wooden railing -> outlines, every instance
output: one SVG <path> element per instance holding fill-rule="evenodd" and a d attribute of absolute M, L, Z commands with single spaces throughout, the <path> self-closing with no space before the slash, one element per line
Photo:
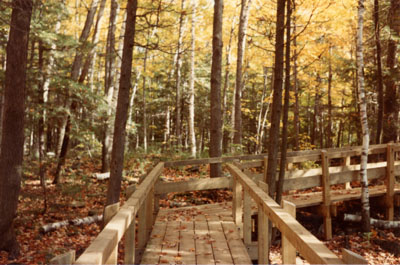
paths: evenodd
<path fill-rule="evenodd" d="M 237 167 L 232 164 L 228 164 L 228 169 L 234 178 L 233 183 L 233 205 L 232 209 L 235 222 L 239 227 L 243 227 L 243 240 L 246 245 L 251 245 L 251 199 L 258 205 L 258 239 L 257 244 L 259 264 L 268 264 L 268 219 L 280 230 L 282 237 L 282 258 L 283 264 L 296 264 L 296 250 L 309 262 L 313 264 L 340 264 L 356 262 L 365 264 L 366 261 L 360 256 L 347 250 L 343 250 L 343 260 L 339 258 L 332 252 L 320 241 L 301 225 L 295 218 L 295 206 L 289 202 L 284 202 L 282 207 L 269 197 L 266 191 L 261 187 L 267 184 L 258 185 Z"/>
<path fill-rule="evenodd" d="M 105 215 L 104 220 L 106 224 L 104 228 L 80 257 L 75 262 L 73 253 L 57 257 L 57 259 L 53 260 L 53 264 L 117 264 L 118 244 L 125 234 L 125 264 L 134 264 L 136 251 L 135 242 L 135 223 L 136 215 L 138 215 L 138 249 L 144 248 L 146 244 L 153 225 L 154 195 L 154 187 L 164 167 L 164 163 L 158 163 L 152 170 L 119 210 L 119 204 L 108 206 L 105 211 Z M 67 259 L 61 259 L 66 257 L 67 255 Z"/>

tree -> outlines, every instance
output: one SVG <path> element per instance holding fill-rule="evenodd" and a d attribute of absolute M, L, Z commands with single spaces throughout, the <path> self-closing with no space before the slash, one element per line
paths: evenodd
<path fill-rule="evenodd" d="M 222 154 L 222 132 L 221 109 L 221 90 L 222 56 L 223 51 L 222 34 L 223 0 L 215 0 L 214 5 L 213 32 L 212 47 L 213 51 L 212 55 L 211 78 L 210 105 L 210 140 L 209 153 L 210 157 L 220 157 Z M 219 177 L 221 174 L 221 164 L 211 164 L 210 169 L 210 177 Z"/>
<path fill-rule="evenodd" d="M 1 214 L 0 219 L 0 250 L 5 250 L 9 252 L 11 257 L 19 255 L 19 247 L 13 227 L 13 221 L 16 213 L 21 182 L 24 140 L 25 91 L 26 87 L 26 69 L 30 26 L 33 4 L 32 0 L 14 0 L 12 4 L 13 8 L 11 20 L 9 38 L 7 45 L 7 58 L 5 78 L 3 125 L 2 131 L 0 161 L 0 210 Z"/>
<path fill-rule="evenodd" d="M 275 55 L 274 81 L 273 84 L 273 97 L 271 113 L 271 126 L 269 135 L 268 158 L 267 172 L 265 181 L 269 184 L 269 195 L 273 198 L 275 198 L 276 184 L 276 177 L 277 161 L 278 159 L 277 154 L 279 150 L 279 139 L 280 121 L 282 105 L 282 94 L 283 72 L 284 35 L 285 25 L 284 19 L 285 17 L 285 0 L 278 0 L 277 4 L 276 23 Z"/>
<path fill-rule="evenodd" d="M 368 183 L 367 168 L 368 158 L 369 138 L 369 134 L 367 114 L 367 99 L 365 94 L 364 71 L 363 43 L 363 18 L 365 10 L 364 4 L 364 0 L 359 0 L 358 5 L 358 14 L 357 37 L 357 75 L 359 98 L 360 112 L 361 118 L 362 136 L 363 134 L 362 150 L 360 166 L 360 175 L 362 190 L 361 198 L 362 208 L 362 227 L 365 232 L 370 232 L 370 213 L 369 198 Z"/>
<path fill-rule="evenodd" d="M 388 68 L 389 74 L 385 79 L 385 87 L 386 87 L 384 100 L 383 131 L 383 143 L 397 140 L 397 129 L 398 109 L 396 85 L 397 75 L 398 74 L 396 57 L 398 41 L 400 34 L 400 0 L 391 0 L 388 21 L 389 19 L 390 34 L 390 38 L 388 42 L 387 55 L 387 60 L 386 64 Z"/>
<path fill-rule="evenodd" d="M 382 56 L 380 36 L 380 31 L 379 12 L 380 8 L 379 7 L 379 0 L 374 0 L 374 27 L 375 33 L 376 55 L 376 61 L 377 71 L 376 76 L 377 76 L 378 100 L 378 109 L 377 122 L 376 135 L 375 144 L 379 144 L 381 140 L 382 129 L 383 123 L 383 107 L 384 103 L 383 99 L 384 99 L 383 95 L 384 91 L 383 85 L 382 68 L 382 61 L 381 56 Z"/>
<path fill-rule="evenodd" d="M 251 5 L 251 0 L 241 0 L 241 6 L 239 26 L 238 40 L 237 59 L 236 76 L 236 80 L 235 91 L 236 89 L 235 98 L 235 108 L 234 131 L 235 129 L 233 143 L 237 145 L 241 150 L 242 138 L 242 124 L 241 101 L 243 85 L 243 64 L 245 48 L 246 40 L 246 33 L 248 21 L 249 12 Z"/>
<path fill-rule="evenodd" d="M 191 0 L 192 7 L 191 32 L 191 43 L 190 66 L 190 70 L 189 93 L 189 125 L 190 143 L 191 153 L 192 157 L 196 157 L 196 140 L 194 123 L 195 107 L 195 90 L 194 86 L 195 80 L 195 43 L 196 37 L 195 33 L 196 11 L 197 5 L 195 0 Z"/>
<path fill-rule="evenodd" d="M 132 63 L 136 21 L 137 0 L 129 0 L 127 4 L 127 10 L 126 8 L 127 16 L 122 59 L 121 68 L 121 73 L 119 85 L 119 89 L 114 130 L 113 145 L 111 157 L 110 174 L 110 178 L 108 184 L 106 206 L 118 202 L 120 194 L 121 186 L 124 155 L 124 151 L 126 131 L 126 127 L 129 103 L 129 97 L 131 82 Z"/>

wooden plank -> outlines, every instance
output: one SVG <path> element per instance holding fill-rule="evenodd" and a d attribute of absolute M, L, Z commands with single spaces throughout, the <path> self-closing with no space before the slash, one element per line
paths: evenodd
<path fill-rule="evenodd" d="M 158 182 L 155 187 L 156 194 L 163 194 L 173 192 L 179 192 L 196 191 L 214 189 L 232 188 L 232 178 L 224 177 L 217 178 L 213 178 L 197 179 L 187 181 L 173 182 Z"/>
<path fill-rule="evenodd" d="M 322 177 L 321 181 L 322 185 L 322 191 L 323 203 L 322 205 L 323 209 L 324 221 L 324 227 L 325 239 L 328 240 L 332 239 L 332 222 L 330 212 L 331 197 L 330 193 L 329 164 L 329 160 L 328 156 L 327 151 L 323 150 L 321 151 L 322 165 Z"/>
<path fill-rule="evenodd" d="M 343 160 L 343 166 L 347 167 L 351 165 L 351 156 L 346 156 Z M 350 182 L 346 182 L 345 185 L 345 189 L 350 190 L 348 189 L 352 189 L 351 188 Z"/>
<path fill-rule="evenodd" d="M 213 216 L 212 220 L 208 220 L 208 224 L 210 233 L 210 239 L 215 260 L 216 265 L 217 264 L 233 264 L 234 262 L 232 258 L 228 244 L 225 237 L 223 228 L 221 222 L 218 218 L 214 218 L 217 216 Z"/>
<path fill-rule="evenodd" d="M 283 264 L 296 264 L 296 250 L 292 244 L 290 242 L 285 235 L 282 235 L 282 260 Z M 282 202 L 282 206 L 284 210 L 288 212 L 292 217 L 296 218 L 296 207 L 293 203 L 283 200 Z"/>
<path fill-rule="evenodd" d="M 73 250 L 66 253 L 59 255 L 55 257 L 50 260 L 49 264 L 65 265 L 69 265 L 74 263 L 75 261 L 75 250 Z"/>
<path fill-rule="evenodd" d="M 147 227 L 148 229 L 147 222 L 148 222 L 146 219 L 148 215 L 148 210 L 146 206 L 148 204 L 146 199 L 146 201 L 141 207 L 138 213 L 138 236 L 137 234 L 138 248 L 139 250 L 144 249 L 145 246 L 147 242 Z"/>
<path fill-rule="evenodd" d="M 252 197 L 261 207 L 263 211 L 267 214 L 269 219 L 275 224 L 280 231 L 286 235 L 288 239 L 299 252 L 306 259 L 311 263 L 328 264 L 332 263 L 337 264 L 342 264 L 343 262 L 321 242 L 299 223 L 289 214 L 285 211 L 253 182 L 236 167 L 228 163 L 227 167 L 230 173 L 240 181 L 242 185 L 248 189 Z"/>
<path fill-rule="evenodd" d="M 385 197 L 386 205 L 386 218 L 391 221 L 393 220 L 394 214 L 394 186 L 395 182 L 394 167 L 394 147 L 392 143 L 387 144 L 387 157 L 386 178 L 386 188 L 387 192 Z"/>
<path fill-rule="evenodd" d="M 158 264 L 159 262 L 162 251 L 162 244 L 164 240 L 166 232 L 167 224 L 169 222 L 157 220 L 154 227 L 151 235 L 141 260 L 141 264 Z M 126 263 L 129 264 L 135 264 L 133 263 Z M 136 263 L 138 263 L 137 260 Z"/>
<path fill-rule="evenodd" d="M 258 264 L 267 264 L 269 263 L 269 259 L 268 255 L 269 251 L 269 236 L 268 232 L 269 232 L 268 226 L 269 226 L 268 222 L 268 218 L 264 212 L 262 204 L 259 204 L 258 215 Z"/>
<path fill-rule="evenodd" d="M 134 215 L 130 225 L 125 233 L 125 251 L 124 260 L 125 264 L 134 264 L 135 262 L 135 249 L 136 251 L 135 243 L 136 225 L 135 221 L 135 217 Z"/>
<path fill-rule="evenodd" d="M 195 234 L 196 256 L 196 264 L 215 264 L 213 253 L 208 226 L 207 221 L 204 215 L 200 215 L 202 216 L 196 216 L 195 229 Z"/>
<path fill-rule="evenodd" d="M 242 200 L 242 185 L 235 179 L 233 179 L 233 196 L 232 211 L 232 215 L 235 222 L 238 226 L 241 226 L 242 222 L 243 209 L 242 208 L 243 201 Z"/>
<path fill-rule="evenodd" d="M 232 222 L 222 222 L 222 224 L 225 236 L 232 256 L 233 262 L 235 264 L 252 264 L 251 260 L 247 252 L 247 250 L 240 237 L 240 235 L 237 226 Z"/>
<path fill-rule="evenodd" d="M 118 203 L 112 204 L 105 207 L 104 214 L 104 225 L 105 225 L 115 216 L 119 209 L 120 205 L 119 201 Z M 110 256 L 107 258 L 105 264 L 117 264 L 118 258 L 118 244 L 116 244 L 116 245 Z"/>
<path fill-rule="evenodd" d="M 180 222 L 178 221 L 169 221 L 167 225 L 165 236 L 162 244 L 163 244 L 160 260 L 160 264 L 176 264 L 177 259 L 179 259 L 178 253 L 179 247 L 179 240 L 180 235 L 179 231 L 180 227 Z"/>
<path fill-rule="evenodd" d="M 194 226 L 194 222 L 192 221 L 188 222 L 184 221 L 186 222 L 181 222 L 180 240 L 179 251 L 179 255 L 181 259 L 182 264 L 195 264 L 196 262 L 195 249 L 195 241 Z"/>
<path fill-rule="evenodd" d="M 248 192 L 249 191 L 244 190 L 243 210 L 243 240 L 245 244 L 250 244 L 251 242 L 252 222 L 251 218 L 252 214 L 251 207 L 251 198 Z"/>
<path fill-rule="evenodd" d="M 351 251 L 343 248 L 342 250 L 342 254 L 343 260 L 346 264 L 369 264 L 367 260 L 363 257 L 362 256 Z"/>

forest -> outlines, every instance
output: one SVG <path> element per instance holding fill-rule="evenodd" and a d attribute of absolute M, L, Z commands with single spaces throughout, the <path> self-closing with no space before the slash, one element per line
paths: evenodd
<path fill-rule="evenodd" d="M 269 187 L 268 194 L 280 203 L 284 184 L 276 180 L 276 174 L 283 177 L 291 152 L 361 146 L 361 156 L 350 163 L 360 163 L 361 212 L 363 232 L 371 233 L 370 215 L 368 193 L 368 145 L 398 143 L 399 119 L 398 86 L 399 82 L 400 0 L 327 0 L 44 0 L 0 0 L 0 263 L 48 263 L 50 259 L 73 247 L 81 254 L 102 229 L 101 224 L 90 224 L 80 228 L 62 228 L 50 233 L 39 233 L 40 228 L 48 223 L 101 214 L 105 206 L 124 201 L 129 186 L 139 184 L 159 161 L 167 161 L 269 154 L 265 169 L 265 181 Z M 191 166 L 192 174 L 202 177 L 209 171 L 210 178 L 219 178 L 228 175 L 225 165 L 210 162 L 210 166 Z M 233 193 L 225 190 L 212 192 L 192 192 L 188 199 L 215 202 L 229 201 Z M 162 177 L 175 181 L 185 168 L 165 168 Z M 45 243 L 55 238 L 69 238 L 70 242 L 50 249 Z M 171 197 L 161 198 L 161 207 L 180 206 Z M 400 262 L 389 259 L 367 259 L 371 262 Z M 322 162 L 306 165 L 311 168 L 323 165 L 325 159 L 321 156 Z M 32 248 L 33 241 L 43 241 Z"/>

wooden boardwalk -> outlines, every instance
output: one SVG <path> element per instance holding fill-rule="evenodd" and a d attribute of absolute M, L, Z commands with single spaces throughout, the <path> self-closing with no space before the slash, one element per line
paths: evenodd
<path fill-rule="evenodd" d="M 155 222 L 153 229 L 142 258 L 141 264 L 252 264 L 251 260 L 240 236 L 238 229 L 233 220 L 231 203 L 224 203 L 220 204 L 215 204 L 191 207 L 185 207 L 174 209 L 160 209 Z"/>

